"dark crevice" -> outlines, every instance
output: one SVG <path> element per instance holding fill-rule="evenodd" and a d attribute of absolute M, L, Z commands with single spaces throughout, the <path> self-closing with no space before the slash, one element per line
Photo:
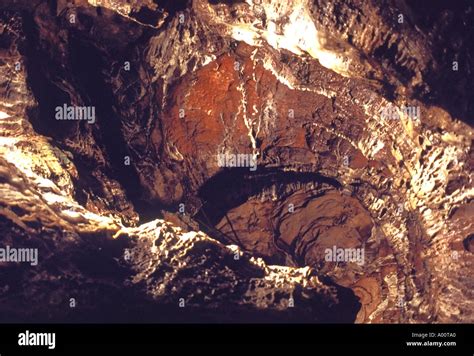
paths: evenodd
<path fill-rule="evenodd" d="M 200 230 L 212 237 L 224 243 L 237 245 L 245 249 L 235 231 L 231 220 L 227 214 L 230 210 L 248 201 L 250 197 L 259 194 L 273 186 L 278 186 L 277 191 L 283 191 L 288 185 L 296 183 L 301 184 L 314 182 L 320 185 L 326 184 L 336 189 L 341 189 L 342 185 L 335 179 L 314 173 L 290 172 L 283 172 L 278 169 L 258 168 L 257 172 L 250 172 L 248 168 L 235 168 L 224 170 L 208 180 L 200 189 L 198 195 L 204 205 L 193 218 L 199 223 Z M 346 320 L 354 322 L 361 305 L 351 289 L 343 287 L 335 283 L 329 278 L 323 277 L 325 283 L 337 289 L 340 300 L 340 306 L 343 310 Z M 285 265 L 287 261 L 283 261 L 277 256 L 261 256 L 255 251 L 249 251 L 253 256 L 262 258 L 269 264 Z M 233 233 L 225 234 L 216 228 L 217 223 L 225 217 Z M 297 260 L 299 266 L 305 266 L 304 259 Z M 296 263 L 296 256 L 286 251 Z"/>
<path fill-rule="evenodd" d="M 254 196 L 275 185 L 283 188 L 292 183 L 325 183 L 338 189 L 342 187 L 340 183 L 335 179 L 311 172 L 283 172 L 278 169 L 259 168 L 256 172 L 250 172 L 248 168 L 234 168 L 224 170 L 208 180 L 199 190 L 198 195 L 203 204 L 201 210 L 196 216 L 202 220 L 204 219 L 202 212 L 203 210 L 210 221 L 214 226 L 223 218 L 228 211 L 248 201 L 249 197 Z"/>
<path fill-rule="evenodd" d="M 131 17 L 135 19 L 139 22 L 143 24 L 151 25 L 152 26 L 156 26 L 159 22 L 159 21 L 162 17 L 162 16 L 161 12 L 156 12 L 148 8 L 144 7 L 143 7 L 136 11 L 132 11 L 130 14 Z"/>
<path fill-rule="evenodd" d="M 105 79 L 110 68 L 112 61 L 107 61 L 107 55 L 92 44 L 90 40 L 81 40 L 81 33 L 71 31 L 68 39 L 70 58 L 67 71 L 51 58 L 52 54 L 42 47 L 37 28 L 31 16 L 25 16 L 24 28 L 29 44 L 23 49 L 23 53 L 28 60 L 26 64 L 28 83 L 39 105 L 29 110 L 29 118 L 36 132 L 54 139 L 58 146 L 67 150 L 67 146 L 62 145 L 61 141 L 67 138 L 77 130 L 86 130 L 85 125 L 93 125 L 92 130 L 97 141 L 103 148 L 110 168 L 103 167 L 108 177 L 117 180 L 125 190 L 128 200 L 131 201 L 138 213 L 144 213 L 155 218 L 160 216 L 161 207 L 147 202 L 143 197 L 141 183 L 133 165 L 124 165 L 124 156 L 132 156 L 121 130 L 122 119 L 115 109 L 115 100 L 110 86 Z M 72 105 L 70 94 L 62 90 L 52 80 L 59 82 L 63 80 L 69 83 L 74 90 L 71 94 L 83 101 L 83 105 L 95 107 L 96 123 L 90 124 L 85 122 L 67 121 L 56 121 L 55 116 L 55 108 L 64 104 Z M 102 195 L 100 182 L 90 174 L 93 169 L 97 168 L 97 163 L 89 158 L 75 154 L 73 160 L 81 178 L 75 182 L 76 192 L 76 199 L 83 205 L 88 197 L 83 193 L 89 190 L 98 196 Z M 148 37 L 147 33 L 138 42 Z"/>
<path fill-rule="evenodd" d="M 233 168 L 224 170 L 208 180 L 198 193 L 202 203 L 202 208 L 192 217 L 199 225 L 199 229 L 214 238 L 224 243 L 237 245 L 244 248 L 234 228 L 231 220 L 228 216 L 229 211 L 247 202 L 250 197 L 258 195 L 276 186 L 277 194 L 287 194 L 286 189 L 290 184 L 301 184 L 314 183 L 321 186 L 326 185 L 335 189 L 342 189 L 341 184 L 335 179 L 311 172 L 283 172 L 277 169 L 259 168 L 257 172 L 251 172 L 247 169 L 241 168 Z M 253 255 L 263 258 L 268 264 L 285 264 L 281 256 L 261 256 L 257 251 L 250 251 Z M 225 217 L 233 233 L 224 233 L 215 226 Z M 290 256 L 289 249 L 278 246 Z M 303 267 L 305 263 L 299 263 Z"/>
<path fill-rule="evenodd" d="M 474 234 L 469 234 L 463 241 L 463 245 L 466 251 L 473 253 L 474 253 Z"/>
<path fill-rule="evenodd" d="M 426 74 L 424 79 L 432 90 L 425 93 L 414 93 L 418 98 L 429 105 L 441 106 L 454 117 L 470 124 L 474 123 L 474 102 L 470 98 L 474 90 L 474 55 L 474 11 L 473 2 L 469 0 L 462 0 L 451 2 L 440 0 L 430 1 L 430 7 L 423 2 L 408 0 L 407 4 L 416 18 L 417 26 L 425 33 L 429 35 L 433 56 L 438 63 L 438 67 Z M 453 61 L 458 61 L 459 71 L 453 71 Z"/>
<path fill-rule="evenodd" d="M 50 56 L 42 51 L 40 47 L 40 40 L 37 27 L 31 16 L 25 14 L 23 26 L 27 39 L 28 45 L 21 49 L 22 54 L 27 58 L 26 66 L 27 74 L 27 81 L 38 103 L 37 108 L 31 109 L 29 115 L 30 121 L 37 133 L 51 137 L 58 141 L 67 136 L 68 132 L 74 127 L 75 123 L 67 121 L 63 121 L 64 125 L 59 125 L 54 116 L 56 106 L 66 103 L 70 103 L 70 99 L 69 94 L 62 90 L 50 80 L 47 74 L 50 71 L 54 70 L 57 78 L 65 74 L 58 63 L 51 61 Z"/>
<path fill-rule="evenodd" d="M 105 81 L 104 73 L 107 69 L 107 64 L 103 58 L 106 57 L 94 47 L 82 42 L 74 36 L 70 36 L 70 42 L 71 64 L 72 75 L 79 80 L 79 92 L 88 94 L 90 102 L 86 104 L 96 106 L 96 124 L 99 128 L 101 141 L 105 148 L 112 169 L 111 176 L 118 180 L 124 187 L 129 198 L 138 197 L 142 194 L 138 176 L 132 167 L 124 164 L 124 156 L 130 156 L 126 142 L 121 131 L 122 124 L 120 116 L 114 111 L 114 101 L 111 88 Z"/>

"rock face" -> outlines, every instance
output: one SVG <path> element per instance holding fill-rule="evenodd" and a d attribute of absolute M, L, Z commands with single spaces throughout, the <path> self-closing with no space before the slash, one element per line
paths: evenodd
<path fill-rule="evenodd" d="M 262 321 L 391 323 L 406 322 L 474 322 L 473 244 L 473 105 L 470 95 L 473 91 L 473 7 L 467 2 L 453 5 L 435 1 L 427 10 L 409 1 L 311 1 L 307 0 L 187 1 L 38 1 L 5 1 L 0 8 L 0 251 L 23 248 L 38 252 L 38 264 L 0 260 L 0 319 L 8 321 Z"/>

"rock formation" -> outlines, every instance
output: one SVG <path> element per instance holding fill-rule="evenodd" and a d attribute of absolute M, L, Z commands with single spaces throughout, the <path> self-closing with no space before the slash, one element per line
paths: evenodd
<path fill-rule="evenodd" d="M 3 1 L 0 8 L 0 248 L 38 249 L 38 264 L 0 259 L 0 321 L 226 321 L 394 323 L 405 322 L 474 322 L 473 133 L 473 7 L 468 1 L 451 4 L 437 0 L 423 7 L 410 1 L 266 0 L 226 1 L 210 0 L 168 1 L 135 0 Z"/>

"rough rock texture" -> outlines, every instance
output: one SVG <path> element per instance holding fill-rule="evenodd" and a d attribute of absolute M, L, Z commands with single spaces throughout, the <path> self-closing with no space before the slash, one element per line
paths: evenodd
<path fill-rule="evenodd" d="M 0 307 L 6 320 L 150 320 L 373 322 L 474 322 L 473 235 L 473 100 L 473 6 L 464 1 L 453 5 L 436 1 L 427 9 L 410 1 L 266 1 L 151 1 L 7 1 L 0 6 L 0 218 L 2 235 L 0 246 L 38 247 L 39 266 L 0 262 Z M 55 120 L 55 108 L 64 104 L 95 107 L 95 122 Z M 326 254 L 333 247 L 364 250 L 363 261 L 327 261 Z M 219 155 L 255 158 L 256 167 L 221 167 Z M 402 106 L 418 107 L 419 117 L 402 111 Z M 383 115 L 388 106 L 398 113 L 396 118 Z M 77 308 L 69 308 L 70 298 L 77 299 Z"/>

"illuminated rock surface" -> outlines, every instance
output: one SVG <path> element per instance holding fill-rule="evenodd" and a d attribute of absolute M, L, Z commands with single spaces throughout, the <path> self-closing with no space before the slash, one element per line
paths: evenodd
<path fill-rule="evenodd" d="M 472 6 L 461 2 L 454 7 L 438 2 L 423 10 L 410 2 L 324 1 L 101 1 L 91 0 L 70 2 L 8 1 L 0 6 L 0 220 L 1 246 L 39 248 L 38 266 L 0 262 L 0 314 L 4 320 L 182 321 L 421 322 L 472 322 L 474 313 L 473 240 L 474 235 L 472 120 L 474 115 L 473 80 Z M 95 122 L 55 119 L 55 108 L 64 105 L 95 107 Z M 334 248 L 364 251 L 360 261 L 328 261 L 326 251 Z M 257 167 L 221 167 L 219 155 L 254 160 Z M 402 106 L 417 108 L 419 116 L 401 111 Z M 386 117 L 386 108 L 398 108 L 396 117 Z M 71 309 L 71 297 L 78 305 Z"/>

